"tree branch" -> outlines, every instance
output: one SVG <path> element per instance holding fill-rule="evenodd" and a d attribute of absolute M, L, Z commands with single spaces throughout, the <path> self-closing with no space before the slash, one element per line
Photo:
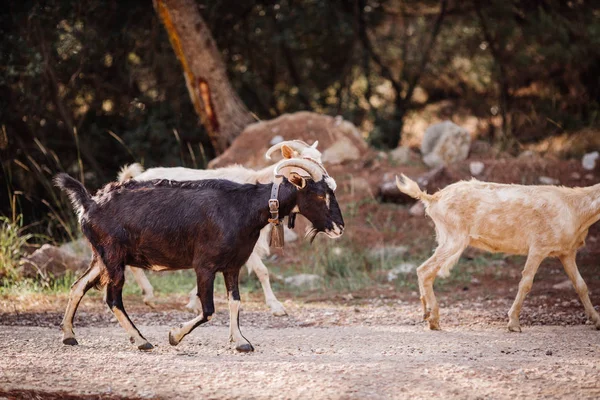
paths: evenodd
<path fill-rule="evenodd" d="M 437 37 L 439 33 L 444 19 L 446 15 L 448 0 L 440 0 L 440 12 L 437 17 L 435 22 L 433 28 L 429 42 L 425 48 L 419 66 L 409 82 L 407 92 L 404 99 L 405 102 L 410 102 L 414 91 L 429 61 L 430 55 L 435 43 Z"/>

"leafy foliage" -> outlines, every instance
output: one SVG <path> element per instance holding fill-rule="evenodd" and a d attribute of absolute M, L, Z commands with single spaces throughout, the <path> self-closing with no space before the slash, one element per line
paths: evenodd
<path fill-rule="evenodd" d="M 553 0 L 518 2 L 469 0 L 465 2 L 398 0 L 341 0 L 331 1 L 197 0 L 200 10 L 219 46 L 232 83 L 249 109 L 262 119 L 305 109 L 332 115 L 338 114 L 358 125 L 374 146 L 396 147 L 406 116 L 420 113 L 426 105 L 449 100 L 454 106 L 441 117 L 449 117 L 459 108 L 488 123 L 489 132 L 479 132 L 480 136 L 503 141 L 508 135 L 517 143 L 600 124 L 600 63 L 599 4 L 588 0 L 565 2 Z M 78 1 L 51 0 L 11 2 L 0 16 L 0 156 L 1 166 L 0 214 L 10 214 L 12 193 L 17 193 L 18 210 L 27 221 L 50 220 L 37 228 L 53 236 L 68 236 L 70 223 L 62 209 L 66 203 L 49 184 L 51 175 L 61 170 L 84 178 L 91 189 L 113 179 L 122 164 L 138 160 L 148 166 L 203 165 L 215 154 L 190 102 L 180 66 L 150 3 L 89 0 Z"/>

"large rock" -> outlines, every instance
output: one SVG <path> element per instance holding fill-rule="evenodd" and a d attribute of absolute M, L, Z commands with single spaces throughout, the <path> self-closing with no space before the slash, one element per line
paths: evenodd
<path fill-rule="evenodd" d="M 338 164 L 358 159 L 368 152 L 368 147 L 357 128 L 351 123 L 340 117 L 333 117 L 310 112 L 299 112 L 291 114 L 285 114 L 272 120 L 258 122 L 247 126 L 229 148 L 221 155 L 210 162 L 208 167 L 213 168 L 221 167 L 237 163 L 252 168 L 262 168 L 273 162 L 266 160 L 264 154 L 271 145 L 273 139 L 277 137 L 277 141 L 299 139 L 311 144 L 315 141 L 319 141 L 318 148 L 323 155 L 323 161 L 327 164 Z"/>
<path fill-rule="evenodd" d="M 58 247 L 49 244 L 45 244 L 31 254 L 21 259 L 20 263 L 21 275 L 28 278 L 40 278 L 44 279 L 57 278 L 64 276 L 68 272 L 76 273 L 88 267 L 90 260 L 90 253 L 83 250 L 74 250 L 78 245 L 70 245 Z"/>
<path fill-rule="evenodd" d="M 468 156 L 471 142 L 471 138 L 469 134 L 466 130 L 450 121 L 444 121 L 444 122 L 432 125 L 426 129 L 421 145 L 421 150 L 424 163 L 433 168 L 442 166 L 465 160 Z"/>

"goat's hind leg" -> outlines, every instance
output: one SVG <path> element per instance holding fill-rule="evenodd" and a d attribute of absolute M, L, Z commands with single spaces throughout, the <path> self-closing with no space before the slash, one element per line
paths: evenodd
<path fill-rule="evenodd" d="M 224 271 L 225 284 L 227 289 L 230 315 L 230 324 L 229 337 L 230 341 L 235 343 L 236 350 L 243 352 L 250 352 L 255 350 L 247 339 L 242 334 L 239 327 L 239 318 L 240 298 L 238 285 L 239 271 Z"/>
<path fill-rule="evenodd" d="M 107 285 L 106 296 L 106 300 L 107 304 L 117 319 L 120 325 L 127 331 L 130 336 L 130 341 L 137 346 L 139 350 L 150 350 L 154 348 L 142 335 L 130 319 L 124 308 L 122 297 L 122 290 L 125 282 L 124 275 L 124 265 L 114 270 L 116 272 L 112 274 L 110 283 Z"/>
<path fill-rule="evenodd" d="M 417 268 L 417 272 L 421 297 L 421 302 L 423 307 L 424 319 L 428 321 L 430 330 L 440 330 L 439 319 L 439 306 L 433 290 L 433 284 L 436 276 L 440 270 L 444 271 L 444 276 L 458 260 L 461 254 L 468 244 L 464 243 L 460 242 L 446 243 L 439 245 L 432 256 L 420 266 Z"/>
<path fill-rule="evenodd" d="M 171 329 L 169 333 L 169 343 L 174 346 L 178 345 L 184 337 L 198 326 L 210 320 L 215 311 L 213 297 L 215 273 L 203 271 L 196 269 L 197 279 L 198 296 L 202 306 L 202 313 L 198 316 L 189 321 L 182 324 L 178 327 Z"/>
<path fill-rule="evenodd" d="M 577 293 L 584 307 L 587 317 L 595 324 L 596 329 L 600 330 L 600 317 L 598 313 L 594 308 L 589 297 L 588 287 L 579 272 L 576 263 L 576 252 L 560 257 L 561 262 Z"/>
<path fill-rule="evenodd" d="M 75 337 L 73 329 L 73 320 L 79 304 L 82 298 L 89 289 L 95 286 L 99 283 L 101 268 L 100 262 L 95 253 L 89 267 L 71 286 L 67 307 L 61 324 L 61 329 L 63 333 L 62 343 L 66 345 L 77 345 L 78 343 Z"/>
<path fill-rule="evenodd" d="M 276 297 L 271 288 L 268 269 L 264 264 L 260 256 L 254 251 L 250 256 L 246 263 L 249 271 L 254 271 L 260 281 L 264 294 L 266 303 L 274 316 L 281 316 L 288 315 L 283 305 Z"/>

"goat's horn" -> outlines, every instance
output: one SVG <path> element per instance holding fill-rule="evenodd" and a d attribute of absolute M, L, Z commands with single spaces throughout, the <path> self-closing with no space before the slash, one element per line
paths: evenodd
<path fill-rule="evenodd" d="M 287 167 L 296 167 L 301 169 L 307 172 L 311 177 L 315 181 L 321 181 L 326 172 L 322 166 L 317 162 L 311 159 L 307 158 L 294 158 L 283 160 L 278 163 L 274 171 L 275 177 L 280 176 L 280 169 Z"/>
<path fill-rule="evenodd" d="M 301 153 L 305 148 L 311 147 L 307 143 L 301 140 L 289 140 L 287 141 L 283 141 L 274 145 L 268 149 L 265 155 L 266 159 L 271 159 L 271 155 L 278 150 L 280 150 L 283 145 L 287 145 L 288 146 L 299 153 Z"/>

